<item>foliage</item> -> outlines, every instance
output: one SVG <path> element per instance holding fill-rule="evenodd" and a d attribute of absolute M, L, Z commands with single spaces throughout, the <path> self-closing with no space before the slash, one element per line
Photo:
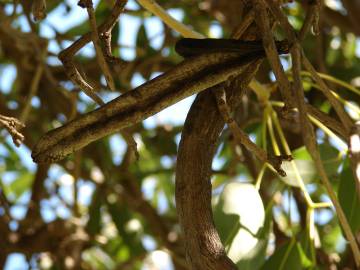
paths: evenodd
<path fill-rule="evenodd" d="M 31 4 L 43 1 L 0 1 L 0 114 L 20 120 L 26 125 L 21 131 L 24 137 L 24 143 L 17 149 L 7 132 L 14 136 L 15 129 L 7 128 L 1 118 L 0 168 L 0 269 L 38 268 L 43 269 L 187 269 L 183 233 L 179 225 L 175 203 L 175 175 L 177 151 L 184 121 L 193 97 L 164 110 L 158 114 L 107 137 L 96 141 L 57 163 L 36 165 L 31 159 L 31 150 L 43 134 L 99 107 L 69 77 L 56 55 L 92 29 L 86 12 L 73 1 L 46 0 L 46 18 L 35 22 Z M 267 61 L 263 62 L 246 95 L 233 113 L 234 119 L 258 146 L 274 155 L 291 154 L 295 161 L 282 163 L 287 177 L 280 177 L 271 166 L 260 161 L 245 147 L 239 145 L 228 126 L 223 130 L 213 162 L 212 172 L 214 221 L 226 252 L 240 269 L 355 269 L 355 258 L 338 221 L 338 214 L 333 209 L 315 162 L 305 146 L 301 123 L 282 117 L 282 102 L 277 83 Z M 180 35 L 174 27 L 164 24 L 160 18 L 139 4 L 147 1 L 129 1 L 112 31 L 111 48 L 112 59 L 106 58 L 115 82 L 115 91 L 110 90 L 92 43 L 87 45 L 74 56 L 75 67 L 101 98 L 107 102 L 170 69 L 183 60 L 175 51 L 174 46 Z M 319 35 L 308 34 L 302 44 L 305 53 L 355 123 L 359 119 L 360 43 L 360 26 L 351 15 L 350 9 L 360 11 L 359 5 L 347 0 L 324 1 L 321 13 Z M 315 128 L 322 162 L 354 235 L 359 239 L 360 233 L 359 199 L 351 161 L 347 155 L 347 138 L 320 121 L 310 118 Z M 193 29 L 186 33 L 200 37 L 228 38 L 243 18 L 239 14 L 242 1 L 162 1 L 157 3 L 179 21 Z M 319 90 L 321 86 L 304 70 L 301 77 L 307 103 L 338 121 L 334 108 Z M 308 9 L 306 1 L 294 1 L 284 4 L 283 9 L 293 27 L 300 31 Z M 95 17 L 98 25 L 107 20 L 115 2 L 111 0 L 95 0 Z M 280 56 L 289 81 L 294 81 L 290 56 Z M 278 24 L 274 30 L 276 38 L 287 36 Z"/>

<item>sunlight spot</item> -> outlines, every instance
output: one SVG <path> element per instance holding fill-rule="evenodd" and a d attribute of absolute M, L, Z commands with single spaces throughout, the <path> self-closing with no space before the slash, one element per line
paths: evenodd
<path fill-rule="evenodd" d="M 340 48 L 341 42 L 339 38 L 337 37 L 335 38 L 333 38 L 330 43 L 331 48 L 335 50 L 339 49 Z"/>
<path fill-rule="evenodd" d="M 47 253 L 42 253 L 40 256 L 40 263 L 41 269 L 50 269 L 52 267 L 53 263 L 53 262 L 49 254 Z"/>
<path fill-rule="evenodd" d="M 94 181 L 95 183 L 100 184 L 104 182 L 104 176 L 102 172 L 99 168 L 99 167 L 96 166 L 91 169 L 91 174 L 90 172 L 91 177 Z"/>
<path fill-rule="evenodd" d="M 354 134 L 350 136 L 350 141 L 351 149 L 352 153 L 359 153 L 360 151 L 360 138 L 358 134 Z"/>
<path fill-rule="evenodd" d="M 68 268 L 72 268 L 75 266 L 75 262 L 74 259 L 69 256 L 68 255 L 65 259 L 65 263 L 64 261 L 66 268 L 70 269 Z"/>
<path fill-rule="evenodd" d="M 131 219 L 126 225 L 126 230 L 130 232 L 136 232 L 142 229 L 142 226 L 139 220 L 137 219 Z"/>
<path fill-rule="evenodd" d="M 171 262 L 169 254 L 165 252 L 160 250 L 155 250 L 157 251 L 153 251 L 150 255 L 145 261 L 145 265 L 147 265 L 147 269 L 157 269 L 161 270 L 165 269 L 169 269 L 169 265 L 171 265 Z"/>
<path fill-rule="evenodd" d="M 64 174 L 60 176 L 59 180 L 59 184 L 65 186 L 69 186 L 73 185 L 74 181 L 74 177 L 72 175 L 68 174 Z"/>

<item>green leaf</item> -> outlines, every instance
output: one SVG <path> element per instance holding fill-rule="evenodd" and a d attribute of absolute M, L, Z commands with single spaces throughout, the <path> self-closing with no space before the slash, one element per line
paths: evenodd
<path fill-rule="evenodd" d="M 344 240 L 340 226 L 338 223 L 333 226 L 329 226 L 329 228 L 326 232 L 320 231 L 320 233 L 322 233 L 321 237 L 323 250 L 328 253 L 337 252 L 338 244 L 340 242 Z"/>
<path fill-rule="evenodd" d="M 49 0 L 47 1 L 46 2 L 46 11 L 48 15 L 51 11 L 52 11 L 60 5 L 58 4 L 60 4 L 64 1 L 58 0 Z"/>
<path fill-rule="evenodd" d="M 292 152 L 292 155 L 294 159 L 309 160 L 309 161 L 311 160 L 311 156 L 306 149 L 306 147 L 304 146 L 299 148 L 298 148 Z"/>
<path fill-rule="evenodd" d="M 295 239 L 292 239 L 292 240 L 278 248 L 274 253 L 266 262 L 261 269 L 266 270 L 272 269 L 281 270 L 301 270 L 303 269 L 300 255 L 298 246 Z"/>
<path fill-rule="evenodd" d="M 145 25 L 142 23 L 139 29 L 137 34 L 136 45 L 136 54 L 138 58 L 143 57 L 146 53 L 146 52 L 149 47 L 149 42 L 150 42 L 147 35 Z"/>
<path fill-rule="evenodd" d="M 176 156 L 177 152 L 177 146 L 174 138 L 176 134 L 172 131 L 168 131 L 164 128 L 160 127 L 155 130 L 155 134 L 151 134 L 151 132 L 143 136 L 142 137 L 143 141 L 145 145 L 149 150 L 155 154 L 162 156 L 165 155 L 172 156 Z"/>
<path fill-rule="evenodd" d="M 94 193 L 92 198 L 92 202 L 89 208 L 89 220 L 86 226 L 86 230 L 89 234 L 93 236 L 99 233 L 101 229 L 101 207 L 103 203 L 102 193 L 101 193 L 100 189 L 97 189 Z"/>
<path fill-rule="evenodd" d="M 15 202 L 25 191 L 30 190 L 33 180 L 33 174 L 29 172 L 25 171 L 25 172 L 20 173 L 18 177 L 8 185 L 5 188 L 5 192 L 7 196 L 12 195 L 15 197 Z"/>
<path fill-rule="evenodd" d="M 158 52 L 150 46 L 150 41 L 148 37 L 146 29 L 144 23 L 142 23 L 138 31 L 136 41 L 136 57 L 140 62 L 144 62 L 142 60 L 148 59 L 149 58 L 157 54 L 158 54 Z M 145 66 L 142 67 L 139 71 L 143 78 L 147 80 L 149 79 L 154 70 L 154 68 L 152 64 L 145 61 Z"/>
<path fill-rule="evenodd" d="M 223 184 L 228 181 L 228 176 L 223 174 L 217 174 L 213 176 L 212 183 L 212 188 L 215 189 Z"/>
<path fill-rule="evenodd" d="M 325 170 L 328 176 L 337 176 L 338 174 L 338 169 L 342 161 L 339 157 L 339 151 L 328 143 L 324 143 L 319 145 L 319 151 L 324 164 Z"/>
<path fill-rule="evenodd" d="M 216 226 L 223 243 L 225 244 L 228 256 L 236 263 L 241 264 L 244 268 L 240 269 L 256 269 L 251 265 L 255 262 L 253 260 L 260 253 L 265 251 L 267 244 L 267 240 L 258 238 L 258 234 L 264 225 L 265 213 L 262 201 L 256 188 L 250 184 L 236 182 L 232 182 L 225 186 L 214 211 L 214 218 Z"/>
<path fill-rule="evenodd" d="M 315 256 L 316 256 L 315 252 L 314 240 L 310 239 L 309 234 L 309 229 L 307 228 L 300 233 L 298 238 L 301 245 L 301 250 L 299 250 L 302 261 L 303 266 L 307 265 L 307 267 L 313 266 L 316 264 L 316 260 Z"/>
<path fill-rule="evenodd" d="M 339 202 L 346 216 L 351 228 L 354 233 L 358 232 L 360 228 L 360 217 L 359 213 L 360 205 L 360 201 L 358 195 L 356 191 L 356 186 L 352 171 L 349 165 L 349 161 L 347 158 L 344 163 L 342 173 L 341 171 L 338 193 Z"/>
<path fill-rule="evenodd" d="M 19 171 L 24 169 L 19 156 L 15 150 L 13 145 L 9 144 L 9 143 L 5 141 L 1 144 L 6 148 L 7 152 L 4 157 L 5 161 L 5 165 L 6 171 Z"/>
<path fill-rule="evenodd" d="M 88 32 L 90 32 L 90 26 L 89 21 L 85 20 L 85 21 L 75 26 L 68 30 L 65 34 L 71 36 L 78 36 L 86 34 Z"/>
<path fill-rule="evenodd" d="M 298 173 L 299 173 L 303 181 L 303 182 L 308 183 L 312 181 L 316 178 L 316 169 L 313 161 L 308 160 L 296 159 L 294 161 L 296 165 Z M 279 178 L 288 185 L 296 187 L 300 187 L 296 177 L 296 170 L 295 170 L 290 162 L 283 162 L 282 165 L 282 169 L 286 171 L 286 176 L 284 177 Z"/>
<path fill-rule="evenodd" d="M 239 260 L 236 264 L 239 269 L 246 270 L 253 270 L 260 269 L 264 262 L 266 257 L 266 252 L 268 244 L 268 238 L 264 239 L 259 239 L 259 240 L 255 247 L 249 252 L 247 256 L 245 256 Z"/>
<path fill-rule="evenodd" d="M 132 256 L 143 253 L 144 249 L 136 232 L 132 232 L 126 231 L 126 225 L 132 218 L 131 214 L 127 207 L 123 206 L 118 203 L 113 203 L 107 202 L 107 206 L 108 210 L 117 229 L 122 239 L 125 243 L 131 250 Z"/>
<path fill-rule="evenodd" d="M 313 265 L 313 263 L 308 257 L 301 245 L 300 243 L 296 243 L 296 245 L 301 261 L 302 266 L 306 268 L 307 268 Z"/>
<path fill-rule="evenodd" d="M 305 147 L 301 147 L 293 151 L 292 155 L 297 168 L 300 175 L 304 183 L 309 183 L 314 181 L 319 178 L 315 164 L 312 160 L 310 155 Z M 325 170 L 328 176 L 337 175 L 337 171 L 341 161 L 338 156 L 338 151 L 328 143 L 324 143 L 319 146 L 319 151 L 321 155 Z M 287 175 L 286 177 L 281 177 L 280 179 L 290 186 L 298 187 L 299 185 L 296 179 L 296 173 L 292 166 L 290 162 L 283 162 L 282 167 L 285 171 Z"/>
<path fill-rule="evenodd" d="M 169 211 L 173 210 L 175 215 L 176 212 L 174 202 L 175 186 L 173 181 L 171 181 L 173 177 L 173 173 L 171 172 L 172 173 L 167 173 L 159 174 L 157 177 L 158 181 L 157 182 L 159 186 L 159 187 L 163 192 L 167 200 L 168 208 L 169 206 Z"/>

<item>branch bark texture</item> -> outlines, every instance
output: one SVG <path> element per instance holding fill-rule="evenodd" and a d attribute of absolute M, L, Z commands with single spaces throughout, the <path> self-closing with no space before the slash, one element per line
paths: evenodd
<path fill-rule="evenodd" d="M 210 183 L 212 161 L 218 145 L 218 139 L 225 123 L 221 115 L 218 111 L 215 97 L 208 91 L 199 94 L 191 108 L 185 123 L 179 148 L 176 172 L 176 202 L 179 220 L 184 232 L 184 240 L 186 248 L 188 260 L 191 265 L 191 269 L 237 269 L 236 265 L 228 258 L 226 254 L 216 229 L 214 225 L 211 206 L 211 181 Z M 242 79 L 240 87 L 236 89 L 227 89 L 228 104 L 233 108 L 240 99 L 244 92 L 247 85 L 255 73 L 261 61 L 255 61 L 240 75 Z M 218 87 L 223 87 L 221 84 L 210 89 L 215 92 Z"/>
<path fill-rule="evenodd" d="M 218 52 L 216 53 L 205 54 L 185 60 L 174 68 L 160 76 L 124 94 L 112 101 L 96 110 L 86 114 L 70 122 L 62 127 L 53 130 L 44 135 L 35 147 L 32 154 L 34 161 L 39 162 L 54 162 L 98 139 L 111 134 L 125 127 L 139 122 L 173 104 L 187 97 L 200 92 L 208 88 L 218 84 L 226 80 L 230 77 L 239 75 L 252 61 L 260 59 L 264 57 L 264 52 L 260 42 L 259 47 L 255 50 L 252 46 L 251 51 L 239 53 Z"/>

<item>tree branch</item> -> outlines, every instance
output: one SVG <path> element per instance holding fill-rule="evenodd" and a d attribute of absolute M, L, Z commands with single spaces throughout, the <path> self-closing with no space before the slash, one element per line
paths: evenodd
<path fill-rule="evenodd" d="M 218 139 L 224 126 L 224 121 L 217 109 L 217 105 L 214 98 L 211 94 L 204 92 L 197 97 L 190 110 L 185 123 L 179 148 L 176 172 L 176 189 L 175 194 L 178 213 L 180 223 L 184 232 L 184 240 L 189 261 L 193 269 L 220 269 L 224 270 L 231 269 L 237 269 L 234 263 L 227 257 L 213 222 L 211 206 L 211 181 L 210 183 L 212 159 L 217 148 Z M 244 89 L 250 81 L 257 70 L 260 61 L 255 61 L 238 77 L 241 77 L 241 84 L 239 88 L 228 89 L 227 94 L 229 107 L 233 108 L 240 98 L 244 93 Z M 219 86 L 211 87 L 211 91 L 217 91 Z M 197 162 L 188 162 L 191 160 Z"/>
<path fill-rule="evenodd" d="M 146 83 L 131 91 L 127 92 L 109 103 L 98 109 L 70 122 L 64 126 L 53 130 L 43 136 L 34 149 L 32 155 L 35 162 L 54 162 L 98 139 L 115 132 L 120 129 L 138 122 L 191 95 L 198 93 L 223 81 L 232 76 L 238 75 L 253 61 L 264 57 L 263 49 L 257 49 L 244 55 L 241 53 L 229 53 L 223 52 L 200 55 L 200 56 L 187 59 L 166 73 Z"/>

